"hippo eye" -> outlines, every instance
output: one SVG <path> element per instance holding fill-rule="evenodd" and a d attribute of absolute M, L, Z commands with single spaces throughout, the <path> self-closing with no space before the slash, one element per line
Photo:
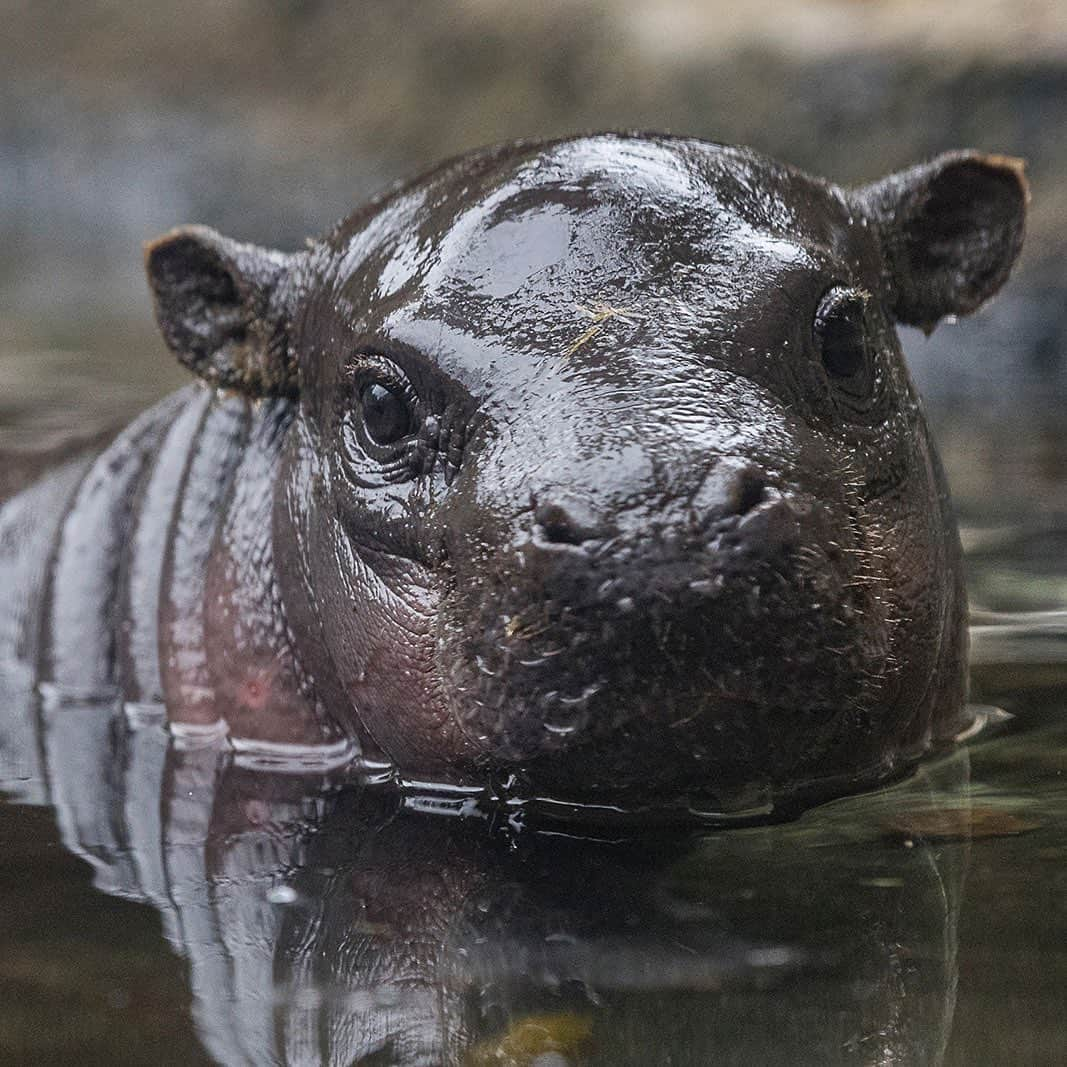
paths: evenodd
<path fill-rule="evenodd" d="M 862 375 L 868 364 L 868 348 L 866 324 L 866 300 L 864 294 L 855 290 L 835 288 L 824 296 L 816 312 L 814 330 L 816 346 L 827 374 L 832 378 L 845 383 Z"/>
<path fill-rule="evenodd" d="M 360 393 L 360 402 L 364 426 L 367 434 L 375 444 L 384 446 L 393 444 L 412 433 L 414 428 L 414 413 L 408 398 L 402 390 L 378 381 L 365 384 Z"/>

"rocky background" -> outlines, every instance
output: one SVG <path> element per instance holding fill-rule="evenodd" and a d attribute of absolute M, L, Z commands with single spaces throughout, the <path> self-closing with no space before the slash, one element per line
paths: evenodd
<path fill-rule="evenodd" d="M 523 4 L 494 0 L 362 0 L 358 4 L 317 0 L 146 2 L 0 0 L 0 446 L 29 447 L 128 413 L 182 378 L 153 331 L 139 257 L 142 241 L 181 221 L 203 221 L 241 238 L 293 248 L 393 179 L 484 142 L 613 127 L 659 128 L 750 145 L 842 182 L 869 179 L 944 149 L 969 146 L 1026 157 L 1033 186 L 1032 235 L 1016 278 L 1000 301 L 964 324 L 943 327 L 928 341 L 908 331 L 906 344 L 941 440 L 961 509 L 997 521 L 1023 510 L 1067 507 L 1067 305 L 1067 255 L 1061 233 L 1067 212 L 1067 3 L 1054 0 L 823 0 L 752 0 L 740 6 L 717 0 L 545 0 Z"/>

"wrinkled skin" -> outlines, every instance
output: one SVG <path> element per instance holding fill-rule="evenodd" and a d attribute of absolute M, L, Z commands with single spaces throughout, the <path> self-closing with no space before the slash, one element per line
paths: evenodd
<path fill-rule="evenodd" d="M 1026 189 L 1017 161 L 958 152 L 860 189 L 842 190 L 745 150 L 668 137 L 603 135 L 546 144 L 517 144 L 460 158 L 381 198 L 296 255 L 267 252 L 195 227 L 174 231 L 148 248 L 147 263 L 163 334 L 178 356 L 217 391 L 180 393 L 126 432 L 83 481 L 59 533 L 40 652 L 43 676 L 61 685 L 120 685 L 131 700 L 163 699 L 178 736 L 227 731 L 236 747 L 324 761 L 349 759 L 356 743 L 411 778 L 475 784 L 496 780 L 519 792 L 595 802 L 727 810 L 790 805 L 882 781 L 964 727 L 965 612 L 958 542 L 943 476 L 895 336 L 894 320 L 931 328 L 944 315 L 969 313 L 1003 284 L 1021 245 Z M 99 635 L 87 657 L 85 629 Z"/>

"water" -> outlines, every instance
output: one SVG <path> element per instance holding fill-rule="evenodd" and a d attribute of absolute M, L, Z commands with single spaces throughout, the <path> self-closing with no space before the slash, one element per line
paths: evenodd
<path fill-rule="evenodd" d="M 507 818 L 459 818 L 468 805 L 421 802 L 384 787 L 356 788 L 335 770 L 244 761 L 208 738 L 169 743 L 159 708 L 48 690 L 31 695 L 38 761 L 4 772 L 0 826 L 0 1062 L 450 1064 L 464 1065 L 951 1064 L 1058 1064 L 1067 1058 L 1067 525 L 1055 512 L 1009 520 L 971 508 L 965 534 L 974 611 L 974 700 L 999 709 L 973 738 L 892 788 L 823 806 L 786 825 L 631 837 L 618 830 L 518 826 Z M 54 388 L 36 393 L 8 356 L 4 370 L 24 387 L 0 417 L 0 446 L 45 444 L 71 422 Z M 78 435 L 95 433 L 97 412 L 123 416 L 150 396 L 156 382 L 107 393 L 108 368 L 76 400 Z"/>

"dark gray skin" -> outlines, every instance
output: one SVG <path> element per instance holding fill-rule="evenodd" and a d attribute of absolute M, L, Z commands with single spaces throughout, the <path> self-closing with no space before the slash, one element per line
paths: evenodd
<path fill-rule="evenodd" d="M 742 149 L 662 136 L 601 135 L 548 143 L 518 143 L 461 157 L 378 199 L 301 253 L 281 254 L 234 242 L 200 226 L 175 230 L 147 248 L 148 274 L 166 342 L 211 389 L 191 388 L 154 408 L 103 454 L 83 481 L 60 528 L 41 624 L 40 676 L 63 688 L 119 687 L 129 701 L 163 701 L 178 736 L 227 731 L 237 747 L 347 759 L 352 741 L 412 779 L 481 785 L 494 780 L 516 793 L 595 803 L 721 811 L 788 807 L 891 778 L 965 727 L 966 610 L 956 530 L 941 469 L 900 351 L 893 320 L 930 329 L 944 316 L 970 313 L 1003 284 L 1021 247 L 1027 191 L 1018 160 L 955 152 L 863 188 L 844 190 Z"/>

